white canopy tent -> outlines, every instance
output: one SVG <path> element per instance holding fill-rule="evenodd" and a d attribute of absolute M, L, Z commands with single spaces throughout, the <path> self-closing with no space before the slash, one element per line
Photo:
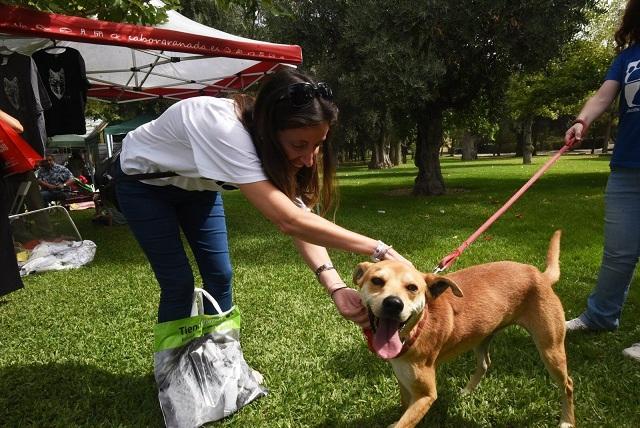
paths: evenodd
<path fill-rule="evenodd" d="M 90 98 L 120 103 L 162 98 L 176 100 L 199 95 L 214 96 L 250 87 L 265 75 L 284 65 L 296 65 L 302 62 L 301 48 L 296 45 L 275 44 L 238 37 L 195 22 L 174 11 L 168 11 L 168 21 L 153 27 L 116 23 L 99 20 L 38 12 L 34 10 L 0 4 L 0 43 L 8 48 L 28 55 L 41 48 L 52 45 L 73 47 L 81 53 L 86 65 L 87 77 L 91 84 L 88 94 Z"/>

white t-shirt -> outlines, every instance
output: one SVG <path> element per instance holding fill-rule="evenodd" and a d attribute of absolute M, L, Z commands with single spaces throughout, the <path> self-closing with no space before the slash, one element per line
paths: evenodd
<path fill-rule="evenodd" d="M 120 157 L 121 166 L 124 174 L 133 174 L 171 171 L 176 172 L 178 176 L 158 179 L 144 180 L 147 184 L 160 185 L 173 185 L 186 190 L 211 190 L 216 191 L 237 189 L 237 185 L 267 180 L 251 137 L 236 115 L 234 100 L 204 96 L 186 99 L 171 106 L 158 118 L 128 133 L 124 140 Z"/>

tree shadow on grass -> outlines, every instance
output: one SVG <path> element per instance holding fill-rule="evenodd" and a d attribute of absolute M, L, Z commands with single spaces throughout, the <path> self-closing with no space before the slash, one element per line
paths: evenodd
<path fill-rule="evenodd" d="M 340 411 L 333 411 L 323 420 L 314 425 L 315 428 L 385 428 L 399 419 L 402 415 L 404 410 L 399 401 L 399 393 L 391 399 L 384 401 L 384 405 L 371 410 L 370 414 L 365 417 L 349 418 L 349 416 L 344 414 L 345 407 L 343 405 Z M 432 406 L 424 418 L 418 423 L 417 427 L 421 428 L 432 427 L 453 427 L 478 428 L 482 426 L 470 419 L 466 419 L 450 411 L 450 406 L 453 400 L 457 399 L 454 395 L 446 391 L 439 393 L 438 398 Z"/>
<path fill-rule="evenodd" d="M 102 369 L 85 364 L 69 362 L 43 364 L 17 365 L 0 368 L 0 383 L 2 391 L 0 395 L 0 406 L 3 410 L 2 425 L 9 426 L 104 426 L 157 427 L 163 426 L 163 419 L 157 400 L 157 392 L 153 375 L 141 376 L 110 373 Z"/>
<path fill-rule="evenodd" d="M 364 346 L 357 346 L 335 354 L 332 361 L 327 362 L 327 368 L 331 368 L 344 379 L 357 381 L 363 378 L 371 385 L 371 390 L 383 394 L 375 385 L 381 385 L 387 378 L 392 379 L 395 386 L 396 381 L 389 363 L 377 357 Z M 378 408 L 373 408 L 368 416 L 354 419 L 349 417 L 348 405 L 343 405 L 328 414 L 325 419 L 317 423 L 316 428 L 333 427 L 339 428 L 356 427 L 369 428 L 386 427 L 399 419 L 404 411 L 400 403 L 400 396 L 399 387 L 394 386 L 392 395 L 387 396 L 379 395 L 379 401 L 384 404 Z M 427 414 L 417 427 L 463 427 L 476 428 L 481 426 L 471 420 L 467 419 L 452 411 L 453 403 L 461 399 L 458 389 L 445 379 L 439 379 L 438 386 L 438 397 Z"/>

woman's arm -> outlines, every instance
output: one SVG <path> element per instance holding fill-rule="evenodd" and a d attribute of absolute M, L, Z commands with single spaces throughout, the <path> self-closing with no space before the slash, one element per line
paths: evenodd
<path fill-rule="evenodd" d="M 337 271 L 333 268 L 325 268 L 332 265 L 330 258 L 325 248 L 320 246 L 308 243 L 294 238 L 294 242 L 300 254 L 313 272 L 316 272 L 320 267 L 324 267 L 319 274 L 316 275 L 317 279 L 331 297 L 338 310 L 343 317 L 354 322 L 364 328 L 369 328 L 369 322 L 367 310 L 363 305 L 359 293 L 354 289 L 347 287 Z"/>
<path fill-rule="evenodd" d="M 269 180 L 252 183 L 240 185 L 240 190 L 250 202 L 268 219 L 273 223 L 284 233 L 305 242 L 324 247 L 334 248 L 366 255 L 372 255 L 380 242 L 376 240 L 343 228 L 317 215 L 300 209 L 283 193 L 278 190 Z M 398 260 L 411 264 L 393 249 L 389 249 L 384 256 L 384 259 Z"/>
<path fill-rule="evenodd" d="M 584 121 L 586 126 L 581 123 L 575 123 L 566 131 L 565 138 L 565 144 L 574 140 L 579 144 L 586 134 L 587 129 L 593 121 L 595 121 L 609 106 L 613 101 L 618 93 L 620 88 L 619 82 L 614 80 L 606 80 L 594 95 L 588 99 L 576 119 Z"/>
<path fill-rule="evenodd" d="M 15 118 L 12 116 L 1 110 L 0 111 L 0 120 L 4 121 L 6 123 L 11 127 L 18 133 L 22 133 L 24 129 L 20 122 Z"/>

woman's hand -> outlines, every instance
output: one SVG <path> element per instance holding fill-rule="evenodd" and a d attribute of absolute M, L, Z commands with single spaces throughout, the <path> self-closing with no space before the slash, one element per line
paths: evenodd
<path fill-rule="evenodd" d="M 363 328 L 370 328 L 370 324 L 367 310 L 362 302 L 359 292 L 351 288 L 347 287 L 338 289 L 333 292 L 332 298 L 340 314 L 346 319 L 354 322 Z"/>
<path fill-rule="evenodd" d="M 578 122 L 579 123 L 575 123 L 566 131 L 564 140 L 565 144 L 569 145 L 572 147 L 577 147 L 580 145 L 585 134 L 585 128 L 583 124 Z"/>

